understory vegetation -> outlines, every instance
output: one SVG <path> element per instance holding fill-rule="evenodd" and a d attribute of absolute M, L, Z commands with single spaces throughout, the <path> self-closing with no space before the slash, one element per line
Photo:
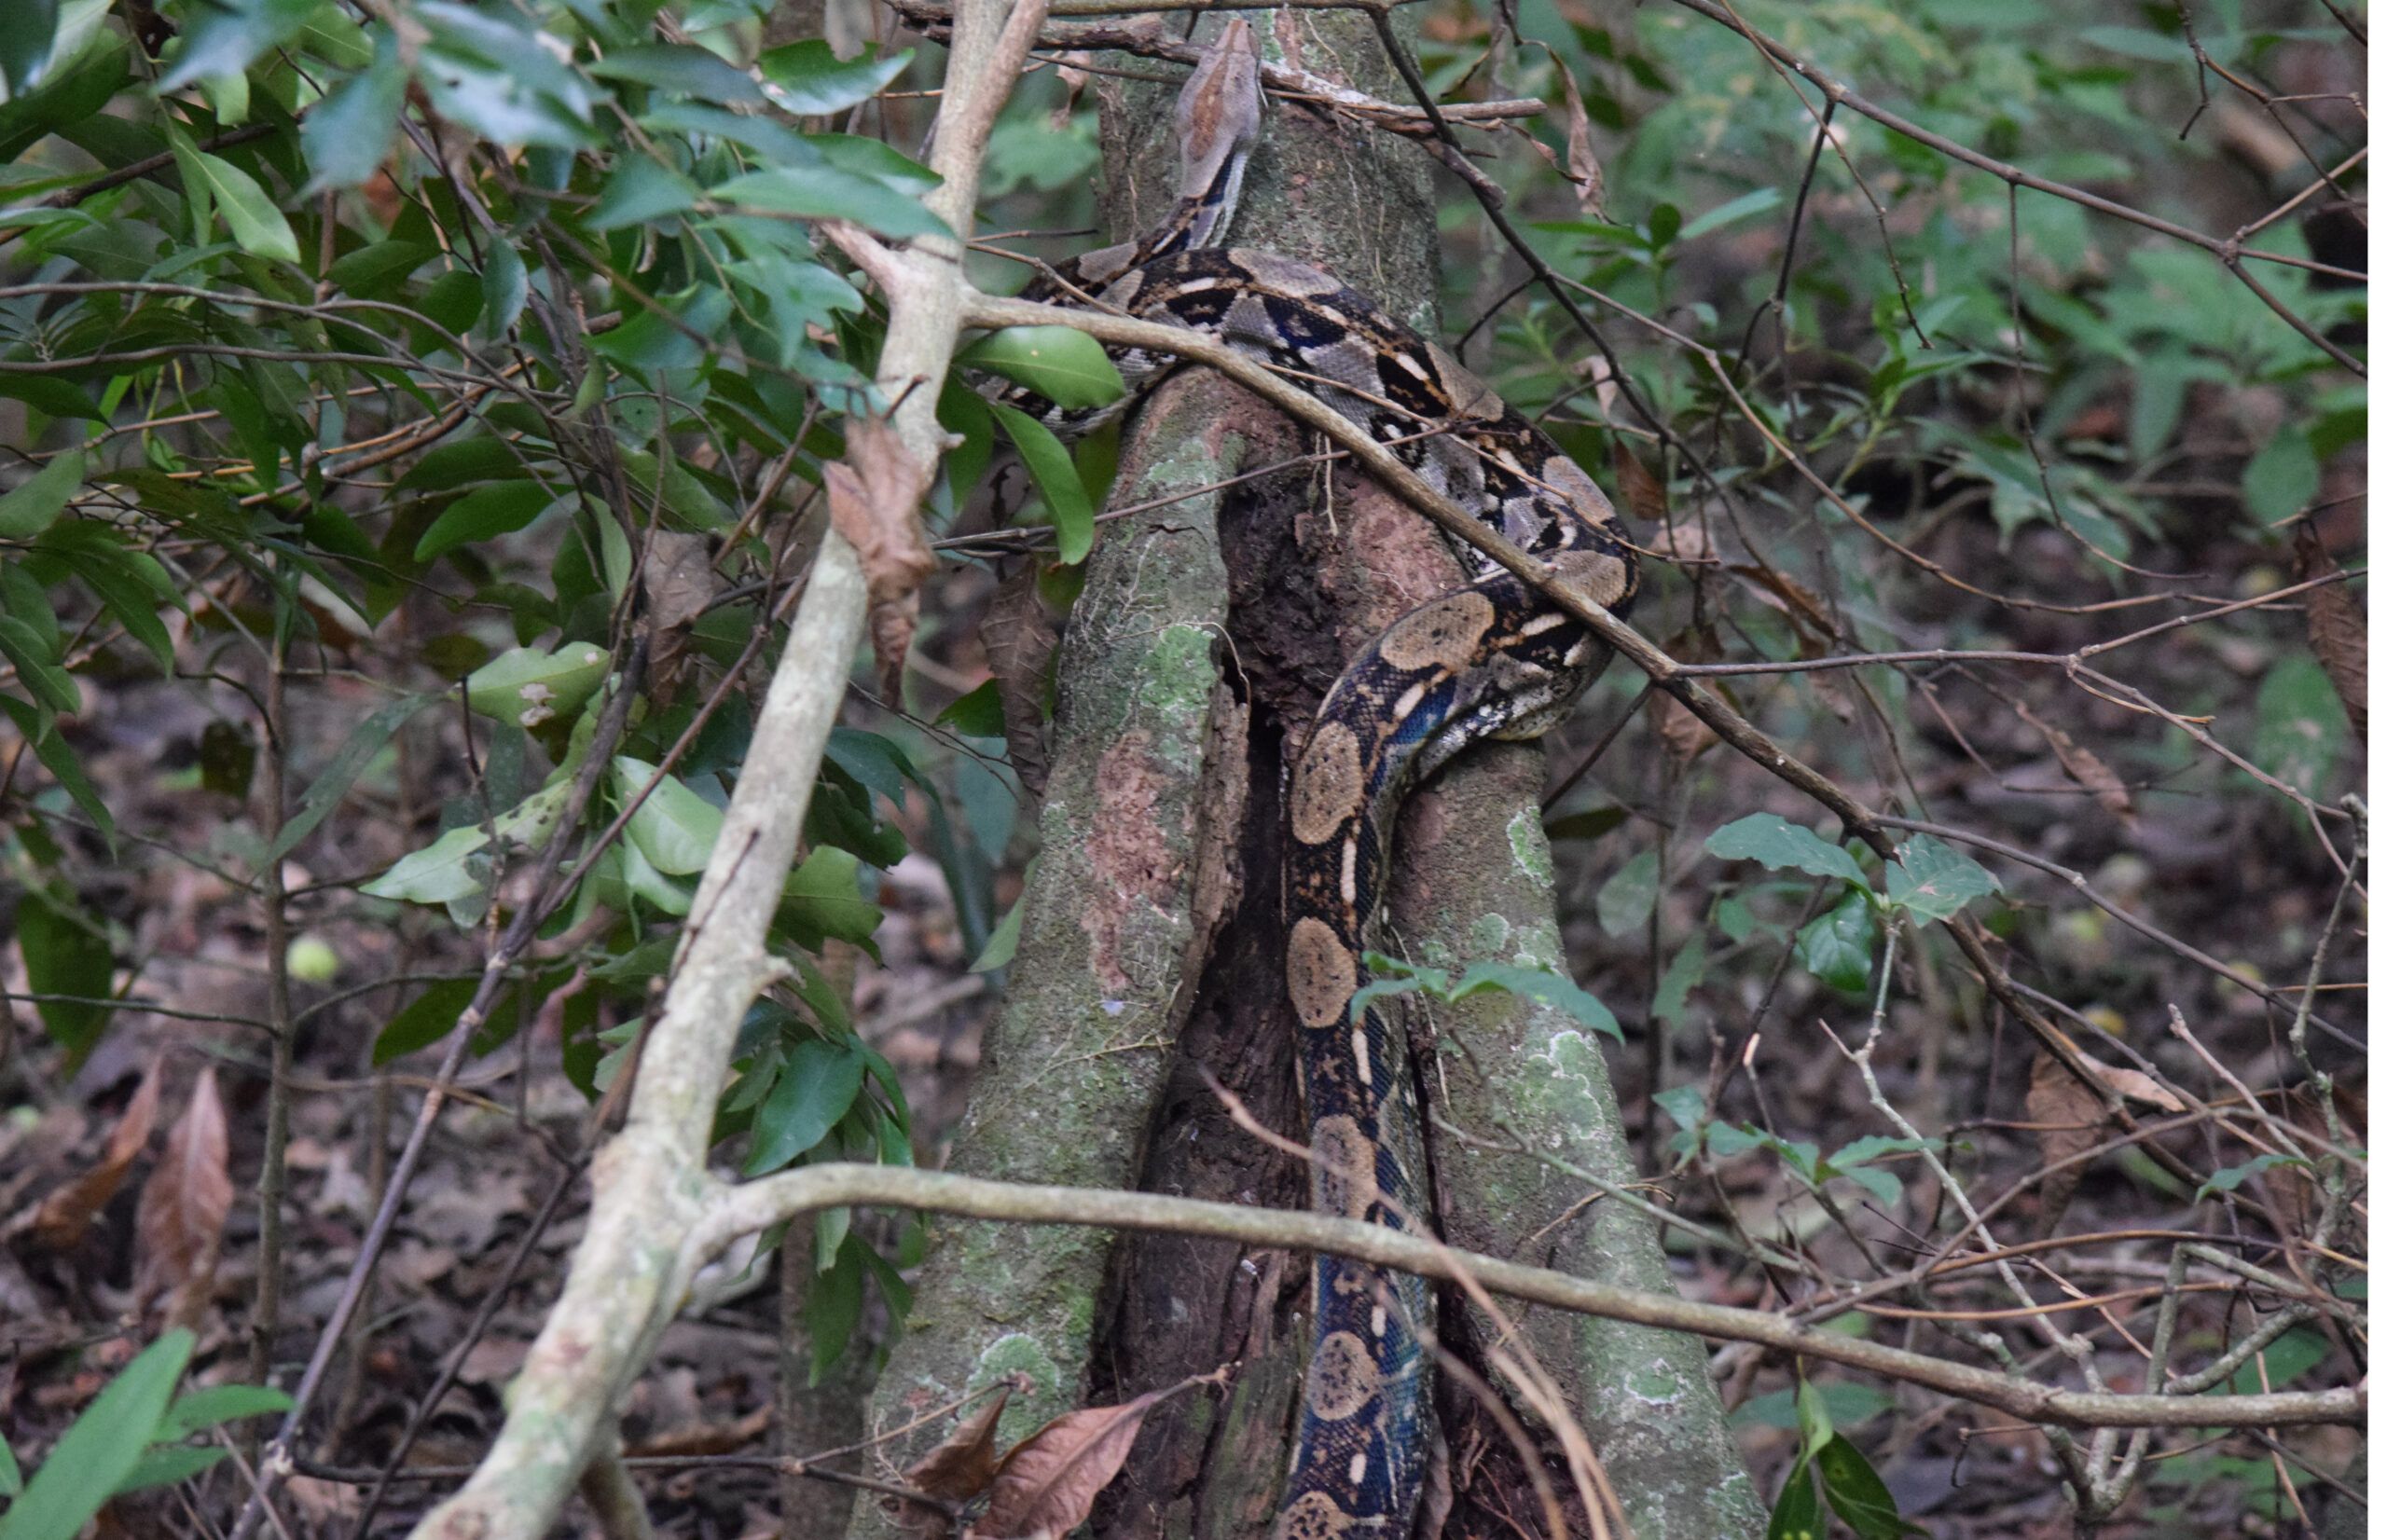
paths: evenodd
<path fill-rule="evenodd" d="M 1094 805 L 1044 804 L 1055 639 L 1107 541 L 1172 512 L 1110 496 L 1140 429 L 1130 413 L 1074 444 L 973 386 L 1001 378 L 1091 408 L 1124 388 L 1084 332 L 969 320 L 1050 262 L 1115 241 L 1134 92 L 1172 94 L 1221 18 L 1182 9 L 851 0 L 12 0 L 0 37 L 0 1536 L 434 1533 L 442 1500 L 500 1534 L 830 1535 L 890 1521 L 985 1536 L 1242 1532 L 1273 1510 L 1158 1453 L 1229 1438 L 1269 1330 L 1164 1383 L 1136 1381 L 1120 1266 L 1077 1310 L 1085 1373 L 985 1373 L 960 1406 L 872 1384 L 934 1269 L 935 1215 L 1071 1219 L 938 1185 L 997 1011 L 1029 1009 L 1037 904 L 1093 935 L 1120 903 L 1206 902 L 1187 871 L 1081 876 L 1060 855 L 1120 829 Z M 1426 328 L 1605 487 L 1646 557 L 1633 629 L 1672 665 L 1666 682 L 1620 658 L 1551 735 L 1539 833 L 1434 859 L 1525 867 L 1555 904 L 1557 957 L 1503 926 L 1466 957 L 1387 931 L 1366 992 L 1435 1005 L 1530 1000 L 1605 1060 L 1636 1170 L 1581 1174 L 1579 1203 L 1645 1213 L 1696 1329 L 1773 1535 L 2359 1534 L 2366 1325 L 2366 24 L 2343 0 L 1353 2 L 1403 53 L 1375 98 L 1304 7 L 1259 13 L 1272 121 L 1322 125 L 1359 156 L 1433 154 L 1441 293 Z M 1481 1391 L 1448 1374 L 1455 1534 L 1668 1533 L 1481 1353 Z M 1236 1308 L 1292 1314 L 1305 1267 L 1259 1232 L 1200 1242 L 1284 1293 Z M 1056 1129 L 1093 1071 L 972 1118 Z M 1537 1140 L 1444 1119 L 1434 1146 L 1533 1162 Z M 2212 1397 L 2213 1415 L 2093 1413 L 2103 1396 Z M 1383 220 L 1321 180 L 1293 193 L 1305 218 Z M 2021 1410 L 1931 1366 L 2077 1396 Z M 1301 1167 L 1252 1125 L 1230 1136 L 1288 1192 Z M 1237 638 L 1192 630 L 1191 652 L 1240 690 Z M 1342 487 L 1318 435 L 1276 486 Z M 1100 1051 L 1167 1064 L 1181 1019 Z M 1108 994 L 1180 963 L 1151 942 Z M 1259 1007 L 1284 983 L 1211 960 Z M 1455 1066 L 1470 1040 L 1450 1024 L 1419 1045 Z M 1116 614 L 1086 646 L 1143 644 Z"/>

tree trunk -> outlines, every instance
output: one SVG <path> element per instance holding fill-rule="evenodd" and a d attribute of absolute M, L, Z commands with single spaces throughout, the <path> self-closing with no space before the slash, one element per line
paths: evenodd
<path fill-rule="evenodd" d="M 1054 774 L 1011 998 L 994 1030 L 953 1167 L 1018 1179 L 1117 1185 L 1292 1207 L 1306 1202 L 1304 1172 L 1236 1128 L 1204 1077 L 1214 1076 L 1265 1126 L 1303 1140 L 1280 960 L 1281 786 L 1320 697 L 1345 660 L 1396 615 L 1459 582 L 1461 568 L 1425 521 L 1348 473 L 1310 465 L 1185 500 L 1108 528 L 1062 651 Z M 892 1426 L 972 1382 L 1026 1368 L 1037 1385 L 1005 1418 L 1006 1439 L 1070 1405 L 1120 1399 L 1238 1362 L 1230 1390 L 1174 1399 L 1153 1415 L 1096 1518 L 1106 1536 L 1245 1535 L 1265 1529 L 1284 1469 L 1304 1351 L 1306 1258 L 1158 1235 L 1109 1245 L 1097 1236 L 946 1226 L 923 1283 L 913 1335 L 898 1347 L 873 1408 L 874 1426 Z M 1758 1535 L 1765 1516 L 1723 1425 L 1700 1343 L 1669 1334 L 1543 1315 L 1525 1320 L 1526 1341 L 1568 1396 L 1645 1540 Z M 1494 745 L 1471 753 L 1412 799 L 1398 829 L 1387 948 L 1441 967 L 1490 958 L 1565 969 L 1537 803 L 1544 771 L 1538 749 Z M 1233 239 L 1325 265 L 1432 336 L 1438 241 L 1428 161 L 1412 145 L 1275 103 Z M 1622 1184 L 1635 1179 L 1598 1049 L 1567 1019 L 1513 998 L 1481 998 L 1443 1018 L 1425 1057 L 1429 1107 L 1471 1134 L 1543 1150 Z M 1584 1192 L 1541 1165 L 1431 1134 L 1430 1162 L 1443 1232 L 1455 1242 L 1648 1287 L 1667 1287 L 1663 1260 L 1646 1224 L 1611 1203 L 1559 1223 Z M 1136 421 L 1113 503 L 1139 503 L 1316 450 L 1307 434 L 1210 378 L 1174 381 Z M 1148 227 L 1174 198 L 1173 89 L 1100 77 L 1112 236 Z M 1382 97 L 1404 95 L 1362 15 L 1298 9 L 1267 14 L 1263 51 Z M 1438 1396 L 1449 1425 L 1503 1441 L 1446 1383 Z M 1446 1299 L 1442 1335 L 1455 1346 L 1487 1328 Z M 1132 839 L 1133 860 L 1099 854 Z"/>

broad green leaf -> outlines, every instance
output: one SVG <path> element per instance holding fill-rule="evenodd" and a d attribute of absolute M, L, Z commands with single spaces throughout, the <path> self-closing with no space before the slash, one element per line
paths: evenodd
<path fill-rule="evenodd" d="M 1756 859 L 1771 870 L 1796 869 L 1818 876 L 1841 878 L 1862 887 L 1867 886 L 1863 870 L 1845 850 L 1775 815 L 1758 814 L 1743 818 L 1714 832 L 1705 843 L 1705 850 L 1722 859 Z"/>
<path fill-rule="evenodd" d="M 1014 902 L 995 927 L 980 955 L 969 967 L 968 971 L 974 973 L 991 972 L 1008 966 L 1014 956 L 1020 937 L 1025 903 L 1024 893 L 1022 899 Z"/>
<path fill-rule="evenodd" d="M 1815 1482 L 1808 1461 L 1803 1457 L 1795 1463 L 1770 1517 L 1765 1540 L 1827 1540 L 1823 1506 L 1815 1491 Z"/>
<path fill-rule="evenodd" d="M 867 942 L 876 928 L 882 914 L 876 905 L 861 896 L 859 888 L 860 861 L 849 852 L 830 846 L 813 850 L 786 884 L 785 905 L 826 936 L 857 943 Z"/>
<path fill-rule="evenodd" d="M 239 74 L 266 50 L 284 41 L 305 24 L 316 7 L 317 0 L 207 0 L 184 8 L 186 27 L 179 52 L 155 89 L 162 94 L 206 76 Z"/>
<path fill-rule="evenodd" d="M 226 1384 L 197 1389 L 178 1398 L 168 1410 L 156 1435 L 158 1442 L 175 1442 L 233 1420 L 284 1411 L 293 1404 L 290 1396 L 276 1388 L 239 1384 Z"/>
<path fill-rule="evenodd" d="M 557 502 L 557 494 L 534 481 L 508 481 L 489 484 L 476 488 L 446 508 L 415 545 L 415 560 L 427 562 L 457 547 L 525 529 Z"/>
<path fill-rule="evenodd" d="M 487 863 L 472 859 L 490 841 L 489 832 L 478 826 L 467 825 L 448 831 L 430 846 L 403 857 L 380 876 L 362 885 L 358 890 L 366 895 L 424 904 L 448 903 L 469 897 L 480 891 L 483 879 L 479 869 Z"/>
<path fill-rule="evenodd" d="M 938 724 L 948 725 L 965 736 L 983 738 L 1001 738 L 1004 733 L 1004 716 L 1000 694 L 996 681 L 988 680 L 949 704 L 935 719 Z"/>
<path fill-rule="evenodd" d="M 964 365 L 991 371 L 1029 388 L 1063 408 L 1092 408 L 1108 405 L 1125 396 L 1126 386 L 1101 343 L 1075 328 L 1058 325 L 1007 327 L 978 340 L 959 359 Z"/>
<path fill-rule="evenodd" d="M 1862 1452 L 1843 1436 L 1836 1435 L 1814 1456 L 1814 1463 L 1833 1512 L 1864 1540 L 1897 1540 L 1914 1527 L 1899 1517 L 1895 1500 Z"/>
<path fill-rule="evenodd" d="M 600 647 L 586 642 L 568 644 L 558 649 L 518 648 L 504 653 L 467 676 L 463 682 L 468 705 L 475 711 L 527 728 L 575 710 L 594 694 L 607 675 L 611 656 Z"/>
<path fill-rule="evenodd" d="M 1799 1380 L 1795 1396 L 1797 1424 L 1801 1437 L 1801 1459 L 1811 1460 L 1837 1436 L 1828 1404 L 1814 1382 L 1801 1376 Z"/>
<path fill-rule="evenodd" d="M 2303 423 L 2292 420 L 2280 428 L 2269 444 L 2246 464 L 2242 479 L 2247 510 L 2257 520 L 2267 524 L 2289 517 L 2309 504 L 2318 493 L 2321 471 Z"/>
<path fill-rule="evenodd" d="M 825 164 L 778 167 L 744 174 L 711 189 L 711 198 L 747 210 L 800 217 L 842 219 L 884 235 L 896 238 L 950 233 L 944 222 L 927 211 L 913 195 L 879 180 Z"/>
<path fill-rule="evenodd" d="M 374 60 L 368 67 L 342 82 L 311 108 L 300 126 L 301 145 L 311 173 L 300 196 L 361 185 L 370 178 L 387 157 L 403 104 L 407 77 L 395 44 L 384 29 L 376 28 Z"/>
<path fill-rule="evenodd" d="M 626 755 L 615 757 L 610 767 L 613 795 L 625 807 L 642 791 L 647 792 L 627 825 L 626 835 L 660 873 L 679 877 L 702 871 L 721 831 L 723 810 L 704 799 L 676 776 L 659 776 L 655 765 Z"/>
<path fill-rule="evenodd" d="M 436 981 L 390 1019 L 373 1041 L 372 1063 L 378 1067 L 442 1040 L 454 1029 L 463 1010 L 469 1005 L 480 983 L 476 977 Z"/>
<path fill-rule="evenodd" d="M 36 757 L 59 782 L 84 815 L 94 823 L 112 855 L 116 848 L 116 827 L 106 803 L 82 768 L 80 761 L 52 719 L 34 705 L 7 694 L 0 694 L 0 712 L 7 715 L 21 738 L 32 744 Z"/>
<path fill-rule="evenodd" d="M 817 1387 L 848 1349 L 862 1315 L 865 1267 L 859 1258 L 869 1248 L 857 1237 L 842 1233 L 829 1239 L 831 1214 L 844 1215 L 844 1209 L 822 1214 L 816 1227 L 816 1248 L 824 1260 L 806 1286 L 806 1326 L 812 1346 L 809 1383 Z"/>
<path fill-rule="evenodd" d="M 231 1451 L 224 1447 L 194 1447 L 170 1444 L 154 1446 L 145 1451 L 132 1470 L 117 1485 L 116 1495 L 122 1495 L 185 1481 L 209 1469 L 228 1456 Z"/>
<path fill-rule="evenodd" d="M 105 1002 L 114 996 L 114 959 L 103 922 L 97 917 L 62 905 L 39 890 L 26 892 L 16 909 L 17 939 L 32 994 L 71 996 L 91 1002 Z M 35 1005 L 48 1035 L 78 1060 L 96 1042 L 113 1012 L 108 1004 L 43 999 Z"/>
<path fill-rule="evenodd" d="M 179 1328 L 167 1332 L 128 1364 L 62 1434 L 20 1498 L 0 1519 L 0 1540 L 72 1540 L 133 1470 L 154 1437 L 196 1342 L 191 1332 Z"/>
<path fill-rule="evenodd" d="M 1888 901 L 1922 920 L 1945 920 L 1962 910 L 1968 901 L 2001 890 L 1997 878 L 1978 863 L 1933 836 L 1917 834 L 1898 848 L 1898 859 L 1886 873 Z"/>
<path fill-rule="evenodd" d="M 2258 766 L 2286 784 L 2311 796 L 2323 794 L 2349 737 L 2344 707 L 2323 667 L 2308 653 L 2297 652 L 2280 659 L 2266 674 L 2257 692 L 2256 727 L 2251 757 Z"/>
<path fill-rule="evenodd" d="M 814 1038 L 796 1044 L 769 1096 L 754 1112 L 752 1142 L 743 1171 L 749 1177 L 778 1171 L 820 1143 L 851 1107 L 862 1087 L 866 1060 L 851 1040 L 833 1042 Z"/>
<path fill-rule="evenodd" d="M 502 338 L 511 330 L 526 304 L 529 293 L 529 275 L 521 257 L 510 243 L 491 243 L 481 276 L 482 311 L 476 325 L 477 335 L 492 338 Z"/>
<path fill-rule="evenodd" d="M 20 681 L 39 704 L 55 712 L 73 716 L 82 709 L 81 695 L 70 674 L 60 665 L 54 619 L 46 613 L 32 619 L 18 613 L 0 613 L 0 652 L 18 670 Z"/>
<path fill-rule="evenodd" d="M 700 189 L 687 178 L 642 154 L 625 153 L 585 220 L 590 229 L 606 230 L 647 222 L 694 208 L 701 197 Z"/>
<path fill-rule="evenodd" d="M 1871 903 L 1863 893 L 1850 893 L 1830 910 L 1810 921 L 1797 935 L 1797 955 L 1801 966 L 1831 987 L 1850 994 L 1863 992 L 1870 982 L 1872 956 L 1879 947 L 1879 933 Z"/>
<path fill-rule="evenodd" d="M 1695 934 L 1675 956 L 1663 974 L 1653 994 L 1650 1013 L 1655 1020 L 1670 1024 L 1680 1024 L 1688 1010 L 1690 991 L 1704 982 L 1707 958 L 1704 935 Z"/>
<path fill-rule="evenodd" d="M 346 795 L 357 777 L 404 724 L 439 697 L 435 694 L 407 695 L 371 713 L 342 740 L 339 749 L 311 781 L 299 804 L 269 849 L 267 859 L 279 859 L 304 840 Z"/>
<path fill-rule="evenodd" d="M 1617 870 L 1599 889 L 1594 904 L 1601 929 L 1614 938 L 1636 934 L 1645 927 L 1657 899 L 1660 863 L 1657 851 L 1642 851 Z"/>
<path fill-rule="evenodd" d="M 683 96 L 691 96 L 725 103 L 764 102 L 763 92 L 751 78 L 709 50 L 690 45 L 643 44 L 616 48 L 586 67 L 597 77 L 635 82 Z"/>
<path fill-rule="evenodd" d="M 59 453 L 36 474 L 0 498 L 0 539 L 30 540 L 43 532 L 59 516 L 84 479 L 87 460 L 79 449 Z"/>
<path fill-rule="evenodd" d="M 195 179 L 203 185 L 237 245 L 253 254 L 294 264 L 300 259 L 296 238 L 286 219 L 255 178 L 225 159 L 203 151 L 178 152 L 176 157 L 184 172 L 186 187 Z"/>
<path fill-rule="evenodd" d="M 1525 997 L 1562 1011 L 1583 1025 L 1622 1042 L 1624 1037 L 1612 1012 L 1595 997 L 1555 971 L 1504 963 L 1488 962 L 1470 965 L 1449 988 L 1449 997 L 1458 1001 L 1487 988 Z"/>
<path fill-rule="evenodd" d="M 0 1435 L 0 1498 L 14 1499 L 22 1492 L 24 1484 L 22 1476 L 13 1451 L 4 1435 Z"/>
<path fill-rule="evenodd" d="M 1058 542 L 1060 561 L 1069 566 L 1082 562 L 1092 548 L 1095 510 L 1069 454 L 1049 429 L 1024 412 L 1001 403 L 987 404 L 1018 451 L 1051 516 Z"/>
<path fill-rule="evenodd" d="M 20 97 L 35 88 L 50 60 L 58 26 L 58 0 L 14 0 L 7 25 L 0 27 L 0 82 L 10 98 Z"/>
<path fill-rule="evenodd" d="M 911 49 L 881 58 L 869 51 L 850 61 L 839 60 L 826 40 L 809 39 L 766 50 L 756 61 L 771 100 L 784 111 L 798 117 L 820 117 L 841 112 L 871 98 L 900 75 L 912 58 Z"/>

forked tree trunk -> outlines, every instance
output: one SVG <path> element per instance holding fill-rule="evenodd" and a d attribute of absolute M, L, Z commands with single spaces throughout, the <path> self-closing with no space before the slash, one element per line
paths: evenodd
<path fill-rule="evenodd" d="M 1235 1127 L 1203 1076 L 1216 1076 L 1263 1125 L 1302 1137 L 1279 960 L 1280 787 L 1319 697 L 1345 658 L 1398 613 L 1457 582 L 1460 568 L 1422 519 L 1349 474 L 1308 464 L 1226 490 L 1207 490 L 1108 528 L 1064 641 L 1042 857 L 1002 1010 L 953 1158 L 954 1169 L 1017 1179 L 1124 1186 L 1284 1206 L 1305 1203 L 1304 1173 Z M 1231 1362 L 1242 1365 L 1226 1395 L 1179 1398 L 1152 1417 L 1095 1524 L 1108 1536 L 1235 1536 L 1264 1532 L 1284 1469 L 1304 1347 L 1306 1259 L 1208 1242 L 942 1223 L 908 1337 L 894 1350 L 870 1411 L 881 1430 L 1002 1372 L 1027 1371 L 1037 1387 L 1005 1416 L 1007 1439 L 1073 1405 L 1118 1400 Z M 1698 1342 L 1665 1333 L 1542 1313 L 1525 1318 L 1525 1338 L 1587 1428 L 1642 1540 L 1755 1537 L 1764 1511 L 1724 1427 Z M 1472 752 L 1414 798 L 1400 823 L 1389 925 L 1398 950 L 1439 967 L 1493 958 L 1564 969 L 1538 806 L 1544 763 L 1538 749 L 1493 745 Z M 1272 103 L 1235 239 L 1321 263 L 1431 335 L 1438 241 L 1426 158 L 1388 138 Z M 1480 999 L 1421 1030 L 1433 1108 L 1456 1126 L 1504 1145 L 1519 1139 L 1621 1184 L 1635 1179 L 1598 1047 L 1565 1018 L 1511 998 Z M 1456 1244 L 1648 1288 L 1670 1286 L 1648 1227 L 1611 1203 L 1566 1218 L 1584 1192 L 1538 1162 L 1482 1153 L 1435 1132 L 1430 1159 L 1443 1234 Z M 1309 436 L 1207 377 L 1166 385 L 1134 425 L 1112 503 L 1145 503 L 1313 451 Z M 1173 195 L 1172 90 L 1102 78 L 1109 224 L 1122 239 L 1159 217 Z M 1402 94 L 1363 16 L 1304 8 L 1261 18 L 1264 53 L 1396 100 Z M 1440 1400 L 1457 1428 L 1491 1431 L 1445 1382 Z M 1443 1336 L 1460 1345 L 1486 1327 L 1446 1302 Z M 866 1504 L 854 1534 L 887 1533 Z"/>

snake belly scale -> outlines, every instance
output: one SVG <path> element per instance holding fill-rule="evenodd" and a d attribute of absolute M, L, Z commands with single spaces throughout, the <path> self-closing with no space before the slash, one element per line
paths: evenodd
<path fill-rule="evenodd" d="M 1520 580 L 1468 549 L 1472 580 L 1400 617 L 1350 662 L 1327 694 L 1291 771 L 1284 873 L 1284 986 L 1300 1026 L 1299 1067 L 1312 1153 L 1312 1203 L 1320 1211 L 1406 1230 L 1426 1228 L 1432 1209 L 1416 1170 L 1416 1096 L 1387 1034 L 1397 1028 L 1373 1005 L 1353 1017 L 1368 929 L 1383 901 L 1394 822 L 1409 790 L 1475 741 L 1535 738 L 1562 717 L 1607 656 L 1587 629 Z M 1180 98 L 1180 198 L 1167 218 L 1135 242 L 1081 257 L 1030 288 L 1030 297 L 1084 304 L 1207 334 L 1281 371 L 1388 447 L 1432 487 L 1622 615 L 1638 589 L 1639 567 L 1605 495 L 1550 439 L 1442 351 L 1323 269 L 1269 252 L 1222 247 L 1260 120 L 1256 44 L 1246 22 L 1231 19 Z M 1314 1327 L 1296 1446 L 1276 1523 L 1278 1540 L 1406 1534 L 1424 1481 L 1430 1424 L 1422 1325 L 1430 1326 L 1431 1295 L 1422 1280 L 1322 1255 L 1313 1265 Z M 1005 392 L 1062 431 L 1080 431 L 1110 413 L 1064 412 L 1014 386 Z M 1113 354 L 1130 382 L 1149 387 L 1171 364 L 1133 351 Z"/>

